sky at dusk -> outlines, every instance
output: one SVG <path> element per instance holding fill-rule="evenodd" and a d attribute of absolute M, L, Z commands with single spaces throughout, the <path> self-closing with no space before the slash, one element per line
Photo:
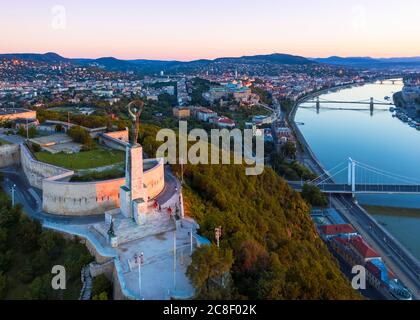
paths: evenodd
<path fill-rule="evenodd" d="M 186 60 L 271 53 L 275 52 L 294 54 L 309 57 L 322 57 L 334 55 L 387 57 L 396 56 L 420 56 L 420 0 L 414 0 L 248 0 L 60 0 L 13 0 L 0 0 L 0 53 L 33 52 L 42 53 L 52 51 L 67 57 L 90 57 L 113 56 L 124 59 L 140 58 L 172 60 Z"/>

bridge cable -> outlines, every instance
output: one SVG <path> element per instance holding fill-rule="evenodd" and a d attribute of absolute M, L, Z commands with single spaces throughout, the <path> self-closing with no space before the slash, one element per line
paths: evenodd
<path fill-rule="evenodd" d="M 373 167 L 372 166 L 355 161 L 359 168 L 363 168 L 363 169 L 371 171 L 372 173 L 376 173 L 378 175 L 384 176 L 390 178 L 394 180 L 407 182 L 410 184 L 420 184 L 420 180 L 393 173 L 380 169 Z"/>

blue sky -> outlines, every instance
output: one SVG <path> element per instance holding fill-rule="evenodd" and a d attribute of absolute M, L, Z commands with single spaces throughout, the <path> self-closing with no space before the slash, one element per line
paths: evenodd
<path fill-rule="evenodd" d="M 388 57 L 393 56 L 420 56 L 420 0 L 372 0 L 366 1 L 346 0 L 293 0 L 214 0 L 210 1 L 194 0 L 84 0 L 54 0 L 16 0 L 1 3 L 0 18 L 0 52 L 42 52 L 53 51 L 69 57 L 87 57 L 114 56 L 122 58 L 144 58 L 189 60 L 199 58 L 213 58 L 221 56 L 234 56 L 280 52 L 315 57 L 335 55 Z"/>

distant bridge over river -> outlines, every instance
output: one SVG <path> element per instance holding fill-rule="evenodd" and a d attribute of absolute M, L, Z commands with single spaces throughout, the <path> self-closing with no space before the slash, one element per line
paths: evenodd
<path fill-rule="evenodd" d="M 347 101 L 329 100 L 318 97 L 314 100 L 308 100 L 304 103 L 314 103 L 315 105 L 314 107 L 300 106 L 300 108 L 316 108 L 317 112 L 322 108 L 333 110 L 370 110 L 372 114 L 376 106 L 390 106 L 388 107 L 394 106 L 394 103 L 390 101 L 385 101 L 375 100 L 372 96 L 369 100 L 353 101 Z M 368 107 L 354 108 L 328 107 L 322 107 L 327 104 L 331 104 L 338 105 L 336 104 L 353 105 L 357 105 L 366 106 Z"/>

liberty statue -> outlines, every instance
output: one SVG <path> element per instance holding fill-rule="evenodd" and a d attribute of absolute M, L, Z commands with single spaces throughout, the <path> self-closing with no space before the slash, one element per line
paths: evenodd
<path fill-rule="evenodd" d="M 128 109 L 129 115 L 132 121 L 131 135 L 130 140 L 130 144 L 133 146 L 137 144 L 138 142 L 139 133 L 140 125 L 140 117 L 142 112 L 144 108 L 144 102 L 140 100 L 134 100 L 127 105 Z M 134 107 L 133 109 L 131 108 Z"/>

